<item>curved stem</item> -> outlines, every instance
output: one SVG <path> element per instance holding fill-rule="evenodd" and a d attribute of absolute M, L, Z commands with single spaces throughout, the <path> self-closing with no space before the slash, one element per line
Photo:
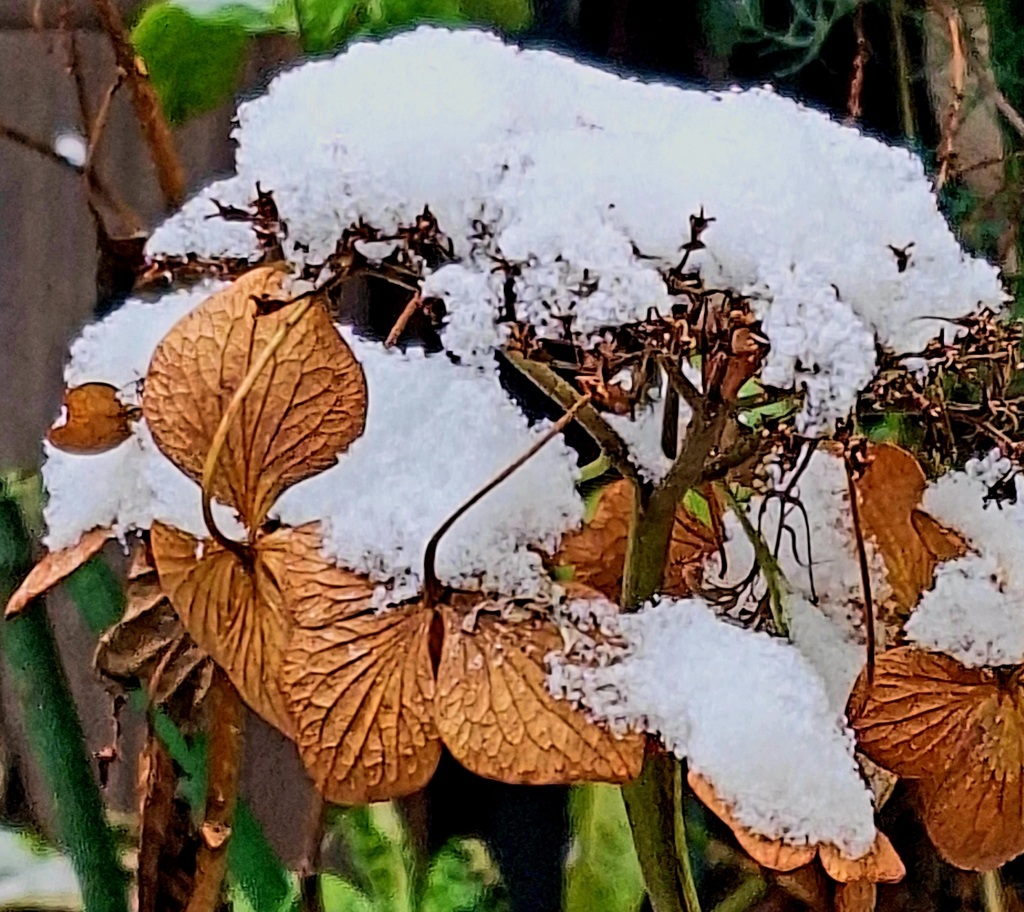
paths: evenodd
<path fill-rule="evenodd" d="M 848 456 L 844 461 L 846 470 L 851 511 L 858 554 L 863 597 L 864 622 L 866 642 L 866 678 L 868 686 L 872 685 L 874 677 L 876 645 L 875 640 L 875 614 L 873 604 L 869 567 L 859 512 L 858 494 L 855 483 L 852 465 Z"/>
<path fill-rule="evenodd" d="M 424 598 L 426 607 L 433 607 L 439 601 L 442 588 L 436 574 L 436 551 L 442 537 L 462 515 L 516 471 L 565 428 L 576 416 L 579 411 L 590 402 L 590 394 L 586 394 L 578 399 L 527 451 L 476 492 L 450 515 L 434 534 L 427 545 L 424 556 Z"/>
<path fill-rule="evenodd" d="M 202 480 L 202 514 L 206 525 L 212 537 L 223 547 L 241 557 L 245 556 L 245 548 L 239 543 L 227 537 L 216 524 L 212 511 L 212 485 L 221 454 L 232 426 L 245 401 L 259 377 L 281 346 L 294 326 L 303 318 L 316 299 L 312 296 L 304 296 L 294 311 L 279 327 L 249 369 L 222 415 L 204 462 Z"/>
<path fill-rule="evenodd" d="M 222 886 L 228 863 L 228 848 L 237 800 L 241 760 L 243 721 L 243 707 L 237 691 L 219 668 L 215 672 L 209 696 L 209 711 L 206 805 L 204 819 L 200 829 L 201 840 L 196 862 L 195 887 L 185 912 L 215 912 L 220 902 Z"/>

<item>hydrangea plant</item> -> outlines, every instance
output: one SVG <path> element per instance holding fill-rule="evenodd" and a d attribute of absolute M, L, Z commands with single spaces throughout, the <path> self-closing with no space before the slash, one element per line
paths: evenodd
<path fill-rule="evenodd" d="M 444 747 L 469 770 L 510 783 L 629 782 L 624 793 L 655 912 L 694 905 L 693 885 L 675 860 L 682 781 L 729 826 L 756 863 L 780 872 L 819 863 L 852 902 L 873 905 L 874 882 L 900 879 L 905 868 L 875 818 L 895 776 L 918 780 L 922 818 L 941 855 L 962 868 L 989 870 L 1024 851 L 1024 718 L 1017 450 L 1009 434 L 975 417 L 1007 445 L 961 459 L 944 398 L 952 372 L 1001 396 L 1020 341 L 996 316 L 1006 301 L 997 270 L 959 248 L 919 160 L 766 90 L 709 93 L 624 78 L 549 52 L 517 49 L 482 31 L 423 28 L 292 69 L 238 109 L 236 173 L 204 189 L 152 234 L 138 294 L 72 345 L 64 412 L 44 443 L 48 553 L 7 607 L 11 614 L 114 537 L 136 552 L 131 612 L 107 638 L 100 664 L 134 669 L 160 700 L 203 700 L 218 668 L 227 676 L 212 696 L 226 706 L 234 693 L 293 740 L 325 798 L 350 805 L 407 795 L 428 782 Z M 865 437 L 863 415 L 912 404 L 928 431 L 927 459 Z M 116 644 L 129 626 L 155 648 L 126 658 Z M 221 833 L 231 814 L 208 804 L 208 825 Z M 156 643 L 155 610 L 177 633 Z"/>

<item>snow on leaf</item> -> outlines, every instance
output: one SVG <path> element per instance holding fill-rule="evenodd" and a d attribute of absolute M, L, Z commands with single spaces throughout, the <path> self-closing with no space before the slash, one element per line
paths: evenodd
<path fill-rule="evenodd" d="M 869 851 L 854 860 L 846 856 L 832 844 L 805 845 L 795 846 L 787 843 L 782 839 L 767 839 L 738 822 L 707 779 L 692 771 L 688 775 L 688 782 L 697 797 L 731 829 L 743 849 L 759 864 L 772 870 L 788 872 L 810 863 L 817 855 L 829 877 L 842 883 L 857 882 L 895 882 L 901 880 L 906 872 L 904 866 L 887 837 L 879 831 Z"/>
<path fill-rule="evenodd" d="M 424 549 L 431 536 L 454 510 L 526 449 L 545 431 L 545 423 L 532 425 L 505 392 L 493 365 L 486 369 L 458 367 L 442 355 L 426 355 L 412 348 L 406 353 L 361 339 L 347 329 L 343 334 L 365 370 L 371 401 L 365 432 L 339 460 L 338 465 L 287 490 L 271 513 L 288 526 L 322 521 L 325 554 L 340 565 L 388 585 L 393 603 L 416 597 L 422 584 Z M 509 596 L 540 597 L 549 584 L 539 552 L 553 553 L 562 534 L 574 528 L 583 516 L 583 503 L 575 488 L 577 456 L 562 440 L 553 441 L 457 522 L 439 544 L 436 570 L 441 581 L 458 589 L 478 588 Z"/>
<path fill-rule="evenodd" d="M 282 490 L 333 465 L 339 453 L 363 432 L 366 409 L 366 384 L 360 367 L 320 304 L 314 304 L 284 339 L 247 394 L 239 416 L 231 425 L 211 488 L 218 499 L 235 507 L 250 531 L 258 527 Z M 260 316 L 254 299 L 283 297 L 284 274 L 272 268 L 254 269 L 184 317 L 158 345 L 147 375 L 143 411 L 157 445 L 180 468 L 198 482 L 202 480 L 204 463 L 228 404 L 273 337 L 284 329 L 294 305 Z"/>
<path fill-rule="evenodd" d="M 924 591 L 932 587 L 938 563 L 963 553 L 963 543 L 953 534 L 945 531 L 930 516 L 919 509 L 928 482 L 919 463 L 911 453 L 893 445 L 883 444 L 870 447 L 870 464 L 856 483 L 864 531 L 875 543 L 885 564 L 887 580 L 898 606 L 905 611 L 915 607 Z"/>
<path fill-rule="evenodd" d="M 289 620 L 281 595 L 282 555 L 289 547 L 292 530 L 283 529 L 259 538 L 245 560 L 215 542 L 204 541 L 156 521 L 151 530 L 152 548 L 161 586 L 194 641 L 223 669 L 248 706 L 290 737 L 295 728 L 277 682 L 288 638 Z"/>
<path fill-rule="evenodd" d="M 965 538 L 969 552 L 949 555 L 936 574 L 934 587 L 925 594 L 904 628 L 908 639 L 923 649 L 942 651 L 971 667 L 1015 665 L 1024 662 L 1024 615 L 1020 612 L 1024 597 L 1024 552 L 1020 549 L 1024 536 L 1024 478 L 1010 476 L 1010 470 L 996 450 L 985 459 L 968 461 L 964 471 L 947 473 L 925 491 L 923 505 L 941 526 L 951 526 Z M 988 496 L 991 486 L 1007 479 L 1016 502 L 1000 502 Z"/>
<path fill-rule="evenodd" d="M 546 687 L 545 657 L 563 644 L 558 629 L 553 622 L 530 617 L 515 621 L 481 613 L 486 603 L 474 605 L 475 618 L 468 624 L 466 614 L 450 607 L 443 609 L 444 642 L 437 674 L 436 715 L 439 733 L 456 760 L 476 774 L 512 784 L 562 784 L 585 781 L 625 782 L 640 773 L 645 740 L 635 735 L 620 739 L 565 702 L 555 700 Z"/>
<path fill-rule="evenodd" d="M 576 657 L 570 647 L 551 659 L 550 688 L 618 728 L 639 727 L 657 736 L 695 772 L 708 780 L 739 822 L 760 836 L 798 846 L 831 843 L 853 858 L 868 852 L 875 838 L 871 796 L 859 774 L 853 754 L 854 742 L 840 713 L 830 705 L 823 681 L 795 647 L 782 640 L 731 625 L 698 599 L 664 599 L 633 614 L 611 615 L 600 621 L 602 629 L 620 648 Z"/>
<path fill-rule="evenodd" d="M 35 565 L 8 601 L 5 610 L 5 616 L 10 617 L 20 613 L 32 600 L 48 591 L 72 573 L 99 551 L 114 534 L 110 528 L 98 528 L 85 533 L 74 546 L 58 551 L 50 552 Z"/>
<path fill-rule="evenodd" d="M 627 480 L 617 480 L 601 490 L 594 515 L 582 529 L 565 537 L 559 550 L 551 560 L 554 566 L 573 566 L 573 581 L 595 588 L 613 601 L 619 599 L 629 527 L 632 517 L 633 485 Z M 673 529 L 662 591 L 667 595 L 682 597 L 692 592 L 701 579 L 703 561 L 718 547 L 713 529 L 694 516 L 684 504 L 679 504 Z"/>
<path fill-rule="evenodd" d="M 812 862 L 817 854 L 816 846 L 787 844 L 781 839 L 769 839 L 740 824 L 731 813 L 727 805 L 720 799 L 711 783 L 702 776 L 691 770 L 688 774 L 688 783 L 698 799 L 721 819 L 732 831 L 740 845 L 759 865 L 773 870 L 786 872 L 796 869 Z"/>
<path fill-rule="evenodd" d="M 873 687 L 861 678 L 850 702 L 850 717 L 862 750 L 873 760 L 902 777 L 918 780 L 918 799 L 925 828 L 942 857 L 958 867 L 975 870 L 991 870 L 1024 852 L 1024 699 L 1019 670 L 1007 674 L 983 668 L 971 669 L 947 656 L 904 647 L 887 652 L 877 659 Z"/>
<path fill-rule="evenodd" d="M 119 399 L 115 388 L 109 384 L 99 383 L 89 383 L 80 386 L 67 389 L 64 394 L 62 419 L 49 428 L 46 438 L 55 446 L 69 453 L 88 454 L 103 452 L 116 447 L 131 436 L 131 413 Z"/>

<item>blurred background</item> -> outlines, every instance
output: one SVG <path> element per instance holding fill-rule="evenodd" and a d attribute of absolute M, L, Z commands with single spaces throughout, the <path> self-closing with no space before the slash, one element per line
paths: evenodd
<path fill-rule="evenodd" d="M 60 407 L 64 353 L 83 323 L 116 307 L 131 288 L 146 234 L 187 195 L 232 169 L 231 124 L 235 98 L 257 94 L 275 73 L 310 55 L 328 54 L 352 40 L 426 22 L 491 26 L 530 46 L 552 47 L 627 73 L 708 89 L 766 84 L 921 156 L 939 188 L 941 204 L 966 246 L 1002 265 L 1010 291 L 1017 292 L 1024 180 L 1024 2 L 1013 0 L 539 0 L 254 0 L 243 4 L 213 0 L 0 0 L 0 402 L 0 463 L 7 501 L 18 506 L 0 536 L 0 565 L 9 589 L 28 564 L 39 528 L 39 441 Z M 320 880 L 316 902 L 327 911 L 395 909 L 636 912 L 644 901 L 620 798 L 616 789 L 517 789 L 477 780 L 448 760 L 425 796 L 402 806 L 329 814 L 324 862 L 335 874 Z M 47 600 L 50 620 L 23 643 L 7 636 L 0 723 L 0 888 L 0 908 L 79 908 L 81 902 L 69 864 L 56 848 L 60 816 L 33 733 L 41 697 L 33 688 L 31 665 L 51 676 L 65 674 L 84 733 L 87 759 L 131 866 L 142 714 L 103 683 L 92 665 L 97 633 L 121 612 L 123 556 L 114 547 Z M 294 752 L 282 738 L 252 717 L 248 724 L 244 794 L 273 863 L 296 871 L 306 857 L 311 822 L 320 812 Z M 739 853 L 727 833 L 694 804 L 692 854 L 709 910 L 832 908 L 828 887 L 814 877 L 768 877 Z M 903 885 L 881 888 L 878 908 L 907 910 L 982 908 L 977 877 L 942 865 L 908 813 L 900 787 L 885 810 L 887 828 L 912 874 Z M 144 133 L 110 36 L 112 16 L 119 20 L 158 97 L 171 132 L 159 142 Z M 1002 908 L 1020 908 L 1011 864 Z M 427 888 L 401 886 L 413 870 L 426 870 Z M 180 174 L 155 152 L 162 141 L 181 164 Z M 297 887 L 290 879 L 275 898 L 287 908 Z M 40 667 L 37 650 L 53 642 L 57 650 Z M 234 904 L 264 909 L 243 889 Z"/>

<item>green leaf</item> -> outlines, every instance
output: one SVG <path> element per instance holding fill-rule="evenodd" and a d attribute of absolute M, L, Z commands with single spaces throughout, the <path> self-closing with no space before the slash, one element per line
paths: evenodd
<path fill-rule="evenodd" d="M 346 845 L 354 879 L 363 893 L 369 897 L 374 909 L 384 912 L 412 912 L 412 856 L 401 819 L 391 803 L 380 803 L 369 806 L 350 808 L 337 811 L 334 824 Z"/>
<path fill-rule="evenodd" d="M 416 912 L 483 912 L 497 908 L 497 901 L 493 893 L 499 879 L 498 871 L 482 842 L 475 839 L 453 839 L 434 856 L 428 871 L 424 891 Z"/>
<path fill-rule="evenodd" d="M 644 897 L 644 885 L 620 789 L 610 785 L 598 784 L 575 787 L 570 794 L 570 813 L 572 840 L 565 878 L 564 912 L 637 912 Z"/>
<path fill-rule="evenodd" d="M 321 901 L 323 912 L 377 912 L 377 907 L 356 887 L 342 878 L 330 873 L 323 873 L 319 877 L 321 896 Z"/>
<path fill-rule="evenodd" d="M 158 2 L 147 9 L 132 32 L 132 42 L 145 64 L 169 122 L 179 124 L 230 99 L 238 88 L 248 42 L 247 28 L 231 15 L 198 17 L 169 2 Z"/>
<path fill-rule="evenodd" d="M 359 31 L 362 26 L 360 10 L 362 6 L 359 0 L 295 0 L 298 30 L 304 51 L 311 53 L 320 53 L 331 50 Z"/>
<path fill-rule="evenodd" d="M 683 499 L 683 505 L 688 512 L 706 526 L 712 529 L 712 522 L 709 503 L 706 498 L 694 489 L 689 489 Z"/>

